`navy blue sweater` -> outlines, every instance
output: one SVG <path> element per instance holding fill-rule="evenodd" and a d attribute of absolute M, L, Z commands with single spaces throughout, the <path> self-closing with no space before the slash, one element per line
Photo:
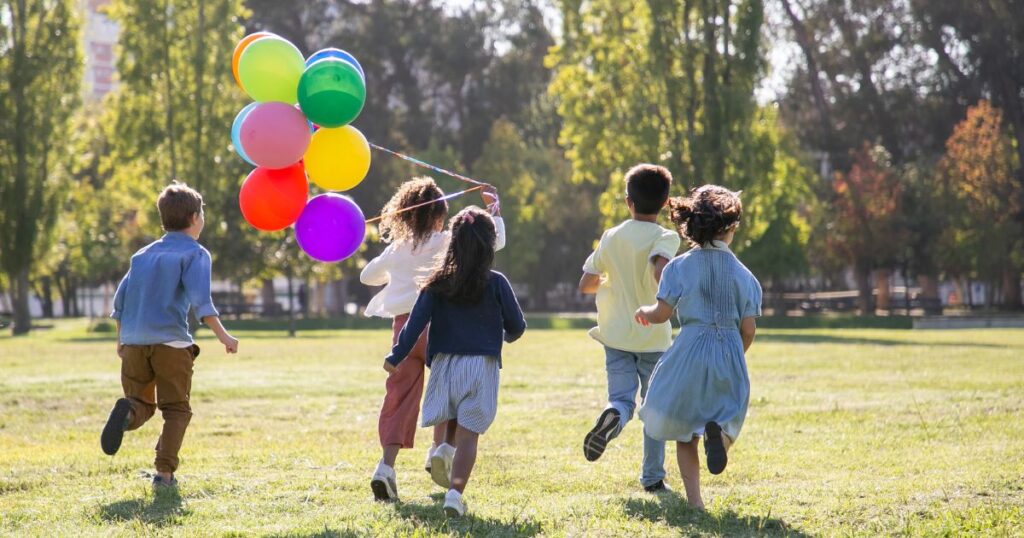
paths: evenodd
<path fill-rule="evenodd" d="M 429 322 L 428 347 L 426 365 L 430 367 L 433 357 L 438 353 L 493 356 L 498 358 L 500 368 L 502 341 L 510 343 L 518 339 L 526 330 L 526 322 L 516 297 L 506 277 L 498 272 L 492 271 L 483 297 L 477 304 L 461 305 L 450 302 L 428 290 L 424 290 L 420 293 L 406 324 L 400 333 L 396 343 L 386 361 L 397 366 L 410 352 Z"/>

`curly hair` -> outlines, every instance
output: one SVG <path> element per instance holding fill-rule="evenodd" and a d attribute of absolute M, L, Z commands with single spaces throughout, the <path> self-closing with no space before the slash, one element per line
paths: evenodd
<path fill-rule="evenodd" d="M 683 197 L 676 197 L 669 200 L 670 218 L 677 227 L 679 234 L 689 240 L 692 246 L 705 246 L 739 222 L 742 214 L 742 204 L 738 193 L 716 185 L 705 185 L 690 191 L 690 195 Z"/>
<path fill-rule="evenodd" d="M 487 287 L 494 260 L 496 237 L 495 223 L 489 213 L 475 206 L 469 206 L 460 212 L 451 219 L 451 240 L 443 259 L 426 280 L 424 288 L 453 303 L 460 304 L 475 304 L 481 300 Z"/>
<path fill-rule="evenodd" d="M 379 226 L 381 240 L 387 243 L 411 242 L 414 250 L 429 238 L 449 212 L 447 202 L 426 203 L 443 197 L 444 193 L 430 177 L 416 177 L 403 183 L 384 207 L 382 212 L 384 216 Z M 399 213 L 395 212 L 419 204 L 427 204 L 415 209 Z"/>

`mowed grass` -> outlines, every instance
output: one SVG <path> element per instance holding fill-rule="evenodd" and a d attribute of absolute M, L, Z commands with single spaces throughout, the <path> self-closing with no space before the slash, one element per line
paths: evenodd
<path fill-rule="evenodd" d="M 602 349 L 581 331 L 532 331 L 506 351 L 497 421 L 480 442 L 480 456 L 466 496 L 471 516 L 446 522 L 441 509 L 442 492 L 422 469 L 429 431 L 420 429 L 416 449 L 402 452 L 398 463 L 400 504 L 375 504 L 367 483 L 379 456 L 376 421 L 385 375 L 380 366 L 390 335 L 383 331 L 322 331 L 287 339 L 279 333 L 241 332 L 241 354 L 229 358 L 205 332 L 193 384 L 194 416 L 182 454 L 180 495 L 152 495 L 148 480 L 160 417 L 127 436 L 118 456 L 102 455 L 97 437 L 111 405 L 121 392 L 113 343 L 72 323 L 22 339 L 0 338 L 0 533 L 19 536 L 96 535 L 459 536 L 894 535 L 1024 535 L 1024 331 L 990 330 L 936 332 L 868 330 L 763 330 L 748 359 L 753 389 L 749 417 L 723 476 L 702 475 L 708 512 L 691 511 L 678 493 L 657 497 L 644 493 L 637 482 L 641 453 L 641 423 L 632 422 L 598 463 L 585 462 L 580 442 L 606 401 Z M 667 458 L 670 486 L 682 490 L 671 444 Z"/>

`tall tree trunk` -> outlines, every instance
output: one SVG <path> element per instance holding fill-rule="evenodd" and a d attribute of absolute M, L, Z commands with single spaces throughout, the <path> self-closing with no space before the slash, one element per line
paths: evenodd
<path fill-rule="evenodd" d="M 1003 303 L 1004 307 L 1010 310 L 1020 310 L 1022 306 L 1021 272 L 1013 268 L 1008 268 L 1004 270 L 1003 279 Z"/>
<path fill-rule="evenodd" d="M 919 275 L 918 282 L 921 289 L 921 297 L 924 308 L 925 315 L 942 315 L 942 303 L 939 294 L 938 281 L 933 275 Z"/>
<path fill-rule="evenodd" d="M 858 264 L 854 270 L 858 293 L 857 305 L 858 313 L 862 316 L 868 316 L 874 313 L 872 302 L 872 287 L 870 281 L 870 276 L 871 272 L 869 268 Z"/>
<path fill-rule="evenodd" d="M 12 329 L 12 335 L 16 336 L 27 334 L 31 328 L 31 318 L 29 302 L 29 287 L 28 269 L 23 269 L 20 273 L 9 275 L 11 293 L 12 313 L 13 318 Z"/>
<path fill-rule="evenodd" d="M 875 285 L 877 293 L 876 309 L 890 314 L 892 309 L 891 302 L 891 270 L 886 268 L 876 270 L 874 274 L 875 278 Z"/>
<path fill-rule="evenodd" d="M 41 303 L 42 317 L 45 318 L 54 318 L 54 304 L 52 294 L 52 279 L 48 275 L 40 278 L 37 286 L 36 293 Z"/>
<path fill-rule="evenodd" d="M 289 262 L 286 269 L 287 288 L 288 300 L 288 337 L 294 337 L 296 332 L 295 323 L 295 296 L 293 286 L 293 271 L 292 266 Z"/>
<path fill-rule="evenodd" d="M 262 282 L 261 292 L 262 312 L 262 317 L 268 317 L 276 315 L 278 311 L 273 281 L 272 279 L 263 279 Z"/>

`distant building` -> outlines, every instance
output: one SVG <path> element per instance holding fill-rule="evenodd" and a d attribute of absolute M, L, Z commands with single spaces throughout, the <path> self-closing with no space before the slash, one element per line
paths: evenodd
<path fill-rule="evenodd" d="M 101 12 L 103 7 L 110 3 L 110 0 L 78 0 L 82 15 L 83 50 L 85 59 L 83 94 L 87 100 L 99 101 L 116 87 L 116 67 L 114 51 L 118 38 L 119 30 L 118 25 Z"/>

